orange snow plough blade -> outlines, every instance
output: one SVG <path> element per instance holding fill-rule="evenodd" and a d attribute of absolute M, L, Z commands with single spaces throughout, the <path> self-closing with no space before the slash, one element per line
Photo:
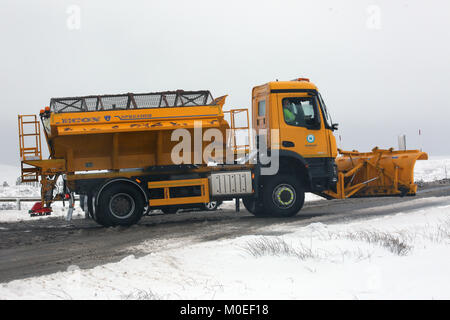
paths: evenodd
<path fill-rule="evenodd" d="M 416 150 L 393 151 L 393 148 L 385 150 L 377 147 L 370 152 L 366 153 L 361 153 L 357 151 L 343 151 L 339 149 L 340 156 L 336 158 L 336 162 L 338 169 L 338 181 L 334 189 L 325 191 L 322 195 L 328 198 L 343 199 L 351 197 L 394 196 L 414 195 L 417 190 L 417 186 L 414 182 L 414 168 L 416 160 L 428 160 L 427 153 Z"/>

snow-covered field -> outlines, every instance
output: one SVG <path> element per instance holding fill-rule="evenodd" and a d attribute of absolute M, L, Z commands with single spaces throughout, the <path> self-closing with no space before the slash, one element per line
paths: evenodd
<path fill-rule="evenodd" d="M 437 180 L 446 179 L 450 179 L 450 156 L 430 156 L 428 160 L 420 160 L 416 162 L 414 173 L 414 177 L 416 181 L 421 180 L 427 182 Z"/>
<path fill-rule="evenodd" d="M 243 236 L 232 239 L 196 243 L 186 240 L 167 240 L 163 243 L 149 241 L 128 249 L 130 255 L 121 261 L 85 270 L 72 266 L 66 271 L 44 276 L 9 282 L 0 285 L 0 297 L 6 299 L 226 299 L 450 299 L 450 197 L 440 198 L 440 205 L 430 209 L 405 212 L 395 215 L 362 220 L 350 223 L 325 224 L 317 223 L 302 227 L 291 224 L 281 224 L 266 228 L 264 235 Z M 132 254 L 137 251 L 147 251 L 147 255 L 137 258 Z M 419 204 L 424 201 L 437 201 L 432 198 L 413 200 Z"/>
<path fill-rule="evenodd" d="M 40 195 L 40 189 L 41 188 L 32 186 L 24 185 L 14 185 L 10 186 L 5 186 L 7 187 L 0 186 L 0 197 L 4 198 L 7 197 L 12 197 L 10 198 L 19 197 L 39 197 Z"/>

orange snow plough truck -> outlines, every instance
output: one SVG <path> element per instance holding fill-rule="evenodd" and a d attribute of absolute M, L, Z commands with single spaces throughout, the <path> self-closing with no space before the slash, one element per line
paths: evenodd
<path fill-rule="evenodd" d="M 427 154 L 417 150 L 399 151 L 374 149 L 369 153 L 338 151 L 333 133 L 339 127 L 331 122 L 329 113 L 317 87 L 307 79 L 300 78 L 290 81 L 275 81 L 254 87 L 252 91 L 252 119 L 248 118 L 248 109 L 224 110 L 225 96 L 214 99 L 209 91 L 173 91 L 139 94 L 128 94 L 56 98 L 51 99 L 50 106 L 42 110 L 39 115 L 22 115 L 18 116 L 22 181 L 41 181 L 41 201 L 32 206 L 31 214 L 50 214 L 52 202 L 66 199 L 70 201 L 69 220 L 74 206 L 75 193 L 80 195 L 80 204 L 88 216 L 103 226 L 134 224 L 151 209 L 160 209 L 164 212 L 173 212 L 180 208 L 195 207 L 214 201 L 242 199 L 245 208 L 254 215 L 288 217 L 297 214 L 303 206 L 305 192 L 311 192 L 329 199 L 354 197 L 415 195 L 417 188 L 413 180 L 413 170 L 416 159 L 427 159 Z M 43 160 L 41 146 L 41 122 L 49 151 L 49 159 Z M 238 145 L 236 137 L 239 130 L 248 136 L 246 144 Z M 266 169 L 276 162 L 280 163 L 275 172 Z M 57 182 L 61 176 L 63 183 L 60 189 Z M 250 134 L 250 123 L 256 134 Z M 236 201 L 237 211 L 240 202 Z"/>

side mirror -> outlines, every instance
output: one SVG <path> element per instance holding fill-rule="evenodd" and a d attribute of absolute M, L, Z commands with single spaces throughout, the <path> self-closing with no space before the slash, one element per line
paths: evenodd
<path fill-rule="evenodd" d="M 338 130 L 338 128 L 339 124 L 337 123 L 333 123 L 331 126 L 332 131 L 334 131 Z"/>

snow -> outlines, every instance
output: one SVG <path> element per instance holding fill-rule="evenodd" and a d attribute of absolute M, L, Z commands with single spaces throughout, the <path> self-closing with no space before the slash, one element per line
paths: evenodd
<path fill-rule="evenodd" d="M 449 255 L 450 235 L 450 197 L 439 198 L 415 199 L 413 203 L 419 205 L 424 202 L 435 203 L 432 207 L 392 215 L 354 221 L 350 223 L 343 221 L 333 224 L 316 223 L 301 227 L 295 223 L 276 224 L 261 230 L 262 235 L 239 236 L 233 239 L 208 241 L 199 243 L 192 238 L 158 241 L 148 241 L 127 250 L 130 254 L 120 262 L 107 264 L 90 269 L 82 270 L 72 265 L 67 271 L 38 277 L 12 281 L 0 285 L 0 297 L 6 299 L 234 299 L 450 299 L 450 260 Z M 267 245 L 252 255 L 249 249 L 256 247 L 262 243 Z M 281 246 L 281 250 L 270 252 L 270 243 Z M 407 249 L 399 253 L 395 251 L 400 245 Z M 367 240 L 363 235 L 370 235 L 375 239 Z M 136 253 L 147 253 L 136 259 Z M 278 234 L 283 236 L 271 236 L 266 234 Z M 396 240 L 389 244 L 386 239 Z"/>
<path fill-rule="evenodd" d="M 427 182 L 444 179 L 450 179 L 450 156 L 430 156 L 428 160 L 417 160 L 414 171 L 414 177 L 416 181 L 421 180 Z"/>
<path fill-rule="evenodd" d="M 6 187 L 0 186 L 0 197 L 2 198 L 6 198 L 11 197 L 9 198 L 24 197 L 40 197 L 40 188 L 26 185 L 12 185 L 14 186 L 10 186 Z"/>

